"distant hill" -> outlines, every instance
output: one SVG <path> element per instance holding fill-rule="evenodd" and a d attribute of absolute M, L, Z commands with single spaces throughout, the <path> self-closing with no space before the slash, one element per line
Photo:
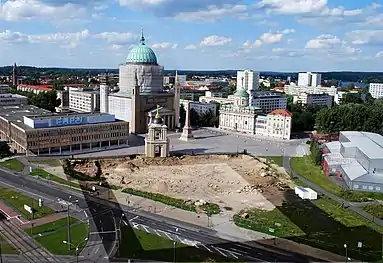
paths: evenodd
<path fill-rule="evenodd" d="M 98 74 L 108 72 L 117 74 L 119 69 L 97 69 L 75 68 L 43 68 L 28 66 L 19 66 L 20 74 L 25 76 L 36 77 L 40 75 L 50 75 L 54 76 L 61 75 L 70 75 L 75 74 L 79 76 L 94 76 Z M 341 72 L 320 72 L 322 75 L 322 79 L 335 80 L 346 82 L 361 82 L 365 83 L 374 82 L 383 82 L 383 72 L 351 72 L 347 71 Z M 186 75 L 190 75 L 219 76 L 236 76 L 236 70 L 201 71 L 197 70 L 178 70 L 178 74 Z M 261 72 L 261 76 L 279 78 L 285 79 L 289 76 L 296 80 L 298 72 L 278 72 L 267 71 Z M 8 75 L 12 75 L 12 66 L 0 67 L 0 76 Z M 165 75 L 175 74 L 175 70 L 165 70 Z"/>

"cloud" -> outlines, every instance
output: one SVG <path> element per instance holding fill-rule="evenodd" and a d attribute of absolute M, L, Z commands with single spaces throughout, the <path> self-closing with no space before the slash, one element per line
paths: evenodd
<path fill-rule="evenodd" d="M 380 51 L 376 53 L 375 57 L 378 58 L 382 58 L 383 56 L 383 51 Z"/>
<path fill-rule="evenodd" d="M 29 35 L 19 32 L 13 32 L 9 30 L 5 30 L 4 32 L 0 32 L 0 42 L 4 42 L 7 44 L 27 43 L 34 44 L 59 44 L 63 47 L 76 47 L 81 41 L 90 37 L 90 32 L 86 29 L 78 32 L 70 33 L 59 33 L 49 34 L 33 35 Z"/>
<path fill-rule="evenodd" d="M 223 18 L 231 17 L 242 18 L 248 18 L 248 6 L 244 5 L 224 5 L 220 7 L 215 5 L 211 5 L 213 6 L 208 6 L 205 10 L 201 10 L 190 12 L 181 12 L 173 17 L 178 20 L 185 21 L 213 22 Z"/>
<path fill-rule="evenodd" d="M 106 41 L 110 44 L 115 45 L 122 46 L 130 44 L 136 43 L 138 39 L 138 36 L 132 33 L 128 32 L 103 32 L 96 34 L 92 35 L 93 38 L 96 38 L 101 39 Z"/>
<path fill-rule="evenodd" d="M 162 17 L 174 17 L 180 14 L 186 15 L 188 13 L 192 13 L 189 18 L 196 18 L 205 17 L 209 13 L 215 15 L 221 16 L 225 13 L 235 13 L 242 10 L 240 6 L 237 6 L 238 0 L 222 0 L 218 2 L 217 0 L 149 0 L 118 0 L 120 5 L 130 9 L 136 10 L 147 11 L 157 16 Z M 201 14 L 197 14 L 197 12 L 201 12 Z"/>
<path fill-rule="evenodd" d="M 186 48 L 183 49 L 188 50 L 193 50 L 197 49 L 197 46 L 193 45 L 194 44 L 190 44 L 184 47 Z"/>
<path fill-rule="evenodd" d="M 245 41 L 247 42 L 243 43 L 243 48 L 246 49 L 256 49 L 261 47 L 262 45 L 262 44 L 261 40 L 256 40 L 256 41 L 252 43 L 249 41 Z"/>
<path fill-rule="evenodd" d="M 168 42 L 163 42 L 161 43 L 157 43 L 152 45 L 151 47 L 154 49 L 167 49 L 171 48 L 174 49 L 178 47 L 178 45 L 176 44 L 172 44 Z"/>
<path fill-rule="evenodd" d="M 304 14 L 316 12 L 319 12 L 327 7 L 327 0 L 261 0 L 257 5 L 257 7 L 264 9 L 268 12 L 272 13 L 285 14 Z"/>
<path fill-rule="evenodd" d="M 84 29 L 84 30 L 76 32 L 61 32 L 49 34 L 30 34 L 30 35 L 20 32 L 15 32 L 8 30 L 3 31 L 5 32 L 0 32 L 0 42 L 2 42 L 9 45 L 14 44 L 59 44 L 60 47 L 69 47 L 73 48 L 85 40 L 95 39 L 99 39 L 104 41 L 109 44 L 112 49 L 120 49 L 126 46 L 137 42 L 138 36 L 135 35 L 129 32 L 104 32 L 91 34 L 88 29 Z"/>
<path fill-rule="evenodd" d="M 88 16 L 91 15 L 92 11 L 100 10 L 100 6 L 98 1 L 56 1 L 48 0 L 50 1 L 34 0 L 6 0 L 2 4 L 0 0 L 0 19 L 8 21 L 35 20 L 47 20 L 56 23 L 62 20 L 74 20 L 83 19 Z"/>
<path fill-rule="evenodd" d="M 285 30 L 274 33 L 270 32 L 265 33 L 260 36 L 260 39 L 263 43 L 272 44 L 280 42 L 285 34 L 293 33 L 296 31 L 293 29 L 285 29 Z"/>
<path fill-rule="evenodd" d="M 356 30 L 346 33 L 346 38 L 348 38 L 353 44 L 358 45 L 367 45 L 365 44 L 374 45 L 382 45 L 383 43 L 383 30 Z"/>
<path fill-rule="evenodd" d="M 219 36 L 215 35 L 211 35 L 211 36 L 206 37 L 200 42 L 200 46 L 202 47 L 207 46 L 220 46 L 230 44 L 232 41 L 232 39 L 227 37 Z"/>
<path fill-rule="evenodd" d="M 321 35 L 313 39 L 310 40 L 306 43 L 305 48 L 312 49 L 322 49 L 329 48 L 334 45 L 341 43 L 341 41 L 338 37 L 330 35 Z"/>

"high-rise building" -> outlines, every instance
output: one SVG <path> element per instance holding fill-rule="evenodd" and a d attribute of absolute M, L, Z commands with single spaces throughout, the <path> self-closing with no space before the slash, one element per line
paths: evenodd
<path fill-rule="evenodd" d="M 299 73 L 298 76 L 298 86 L 311 86 L 316 87 L 320 85 L 321 85 L 321 74 L 317 73 L 306 72 L 304 73 Z"/>
<path fill-rule="evenodd" d="M 260 76 L 259 72 L 255 72 L 251 70 L 246 70 L 242 71 L 237 71 L 237 89 L 239 89 L 244 88 L 249 94 L 249 101 L 251 105 L 253 104 L 253 100 L 256 95 L 255 94 L 259 87 L 259 82 Z"/>
<path fill-rule="evenodd" d="M 370 83 L 369 88 L 369 92 L 373 98 L 377 99 L 382 98 L 383 98 L 383 83 Z"/>

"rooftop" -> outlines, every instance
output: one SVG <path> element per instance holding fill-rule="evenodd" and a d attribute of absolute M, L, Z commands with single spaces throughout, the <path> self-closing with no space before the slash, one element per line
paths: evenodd
<path fill-rule="evenodd" d="M 271 115 L 280 115 L 286 117 L 292 117 L 292 113 L 285 109 L 277 109 L 269 113 Z"/>
<path fill-rule="evenodd" d="M 19 84 L 18 87 L 28 88 L 30 89 L 46 91 L 50 91 L 54 88 L 53 87 L 52 85 L 31 85 L 23 84 Z"/>
<path fill-rule="evenodd" d="M 383 159 L 383 136 L 375 133 L 364 132 L 354 131 L 341 131 L 341 135 L 349 141 L 341 141 L 342 144 L 346 143 L 353 146 L 358 148 L 362 152 L 370 159 Z"/>
<path fill-rule="evenodd" d="M 14 123 L 19 127 L 25 130 L 28 130 L 32 128 L 24 124 L 24 116 L 32 115 L 36 115 L 51 114 L 51 112 L 34 106 L 32 105 L 23 105 L 21 106 L 0 106 L 0 117 L 4 118 L 10 122 Z"/>

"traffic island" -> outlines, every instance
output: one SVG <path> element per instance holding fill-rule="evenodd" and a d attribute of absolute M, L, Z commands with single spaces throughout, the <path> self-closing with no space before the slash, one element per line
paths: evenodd
<path fill-rule="evenodd" d="M 201 249 L 183 244 L 179 242 L 175 242 L 165 237 L 135 229 L 133 231 L 125 227 L 121 229 L 121 237 L 120 250 L 117 254 L 117 259 L 119 260 L 126 259 L 124 260 L 135 259 L 165 262 L 241 262 L 241 260 L 230 259 L 214 253 Z M 132 244 L 131 237 L 133 233 L 139 241 L 140 244 Z"/>
<path fill-rule="evenodd" d="M 13 208 L 14 210 L 25 218 L 31 220 L 47 216 L 53 214 L 54 210 L 44 205 L 41 201 L 34 199 L 15 191 L 8 189 L 9 188 L 0 187 L 0 197 L 3 202 L 8 206 Z"/>
<path fill-rule="evenodd" d="M 26 229 L 25 230 L 28 234 L 32 236 L 35 240 L 52 253 L 56 255 L 76 255 L 76 248 L 78 248 L 78 254 L 86 245 L 89 233 L 89 225 L 76 219 L 72 217 L 69 217 L 70 223 L 70 240 L 68 245 L 68 218 L 63 218 L 56 221 Z"/>

